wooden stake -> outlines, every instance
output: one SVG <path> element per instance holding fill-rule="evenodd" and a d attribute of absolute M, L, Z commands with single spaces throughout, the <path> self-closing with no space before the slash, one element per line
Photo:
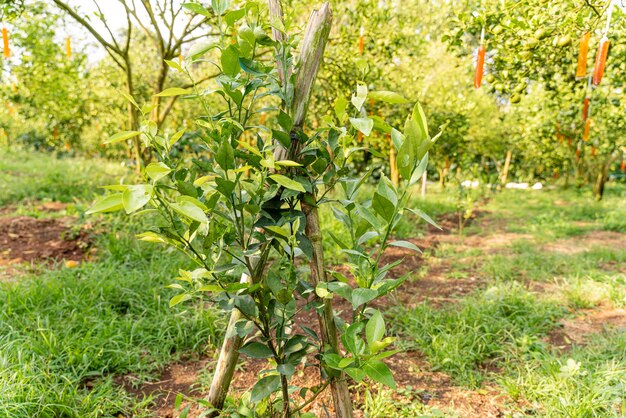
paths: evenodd
<path fill-rule="evenodd" d="M 211 417 L 217 417 L 224 404 L 237 363 L 239 355 L 238 351 L 244 340 L 237 335 L 235 325 L 242 318 L 242 314 L 237 308 L 233 308 L 226 331 L 225 337 L 220 352 L 213 376 L 207 400 L 216 410 L 209 415 Z M 241 277 L 240 283 L 251 283 L 250 277 L 244 273 Z"/>

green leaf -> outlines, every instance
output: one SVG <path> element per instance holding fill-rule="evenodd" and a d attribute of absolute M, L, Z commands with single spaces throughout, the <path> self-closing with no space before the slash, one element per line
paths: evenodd
<path fill-rule="evenodd" d="M 186 293 L 182 294 L 176 295 L 170 299 L 169 306 L 172 307 L 178 304 L 188 300 L 191 299 L 191 295 Z"/>
<path fill-rule="evenodd" d="M 164 60 L 165 63 L 171 68 L 176 70 L 180 72 L 183 72 L 183 68 L 181 66 L 179 62 L 171 60 Z"/>
<path fill-rule="evenodd" d="M 200 4 L 196 3 L 185 3 L 181 6 L 188 10 L 194 13 L 202 15 L 207 17 L 211 17 L 211 12 L 205 8 Z"/>
<path fill-rule="evenodd" d="M 358 111 L 360 111 L 366 99 L 368 94 L 368 90 L 366 85 L 361 83 L 357 84 L 357 89 L 356 94 L 352 94 L 351 102 L 355 107 Z"/>
<path fill-rule="evenodd" d="M 385 332 L 385 323 L 381 313 L 377 309 L 367 322 L 366 329 L 366 336 L 369 347 L 370 345 L 371 347 L 374 342 L 381 341 L 384 336 Z"/>
<path fill-rule="evenodd" d="M 251 342 L 240 348 L 239 352 L 253 358 L 270 358 L 273 354 L 269 347 L 264 344 L 257 342 Z"/>
<path fill-rule="evenodd" d="M 133 185 L 129 186 L 123 193 L 123 205 L 125 210 L 127 214 L 134 212 L 146 205 L 150 200 L 153 194 L 154 190 L 152 185 L 146 184 L 144 185 Z"/>
<path fill-rule="evenodd" d="M 304 193 L 306 191 L 302 185 L 296 181 L 289 178 L 283 175 L 277 174 L 268 176 L 273 180 L 280 185 L 288 189 Z"/>
<path fill-rule="evenodd" d="M 168 143 L 169 147 L 171 147 L 183 136 L 186 131 L 187 130 L 183 129 L 175 133 L 169 138 Z"/>
<path fill-rule="evenodd" d="M 358 288 L 353 290 L 351 295 L 353 308 L 355 309 L 363 304 L 368 302 L 376 298 L 379 293 L 375 290 L 364 288 Z"/>
<path fill-rule="evenodd" d="M 218 47 L 217 43 L 200 42 L 193 44 L 188 53 L 188 54 L 192 59 L 196 59 L 200 57 L 212 49 Z"/>
<path fill-rule="evenodd" d="M 430 138 L 428 130 L 427 119 L 422 107 L 421 108 L 421 103 L 417 102 L 413 110 L 412 114 L 412 118 L 417 124 L 420 130 L 420 133 L 423 138 Z"/>
<path fill-rule="evenodd" d="M 123 193 L 116 193 L 109 195 L 105 196 L 97 200 L 85 214 L 100 213 L 111 212 L 123 209 Z"/>
<path fill-rule="evenodd" d="M 229 0 L 211 0 L 211 5 L 216 14 L 221 15 L 228 9 L 230 2 Z"/>
<path fill-rule="evenodd" d="M 374 125 L 374 121 L 369 118 L 349 118 L 350 122 L 353 127 L 361 132 L 366 136 L 370 135 Z"/>
<path fill-rule="evenodd" d="M 145 168 L 145 172 L 153 181 L 157 181 L 166 176 L 171 172 L 170 168 L 162 162 L 157 163 L 151 163 Z"/>
<path fill-rule="evenodd" d="M 366 375 L 366 373 L 362 370 L 354 367 L 350 367 L 345 369 L 344 368 L 344 372 L 350 376 L 351 378 L 357 382 L 360 382 Z"/>
<path fill-rule="evenodd" d="M 240 69 L 239 60 L 239 51 L 235 45 L 230 45 L 222 51 L 221 58 L 221 63 L 223 72 L 227 75 L 231 77 L 235 77 L 239 73 Z"/>
<path fill-rule="evenodd" d="M 405 97 L 398 93 L 390 91 L 375 91 L 369 93 L 369 97 L 372 99 L 392 104 L 403 104 L 409 102 Z"/>
<path fill-rule="evenodd" d="M 182 215 L 192 220 L 202 223 L 207 223 L 208 219 L 206 215 L 202 209 L 197 205 L 188 200 L 183 200 L 178 203 L 169 203 L 169 205 L 173 210 Z"/>
<path fill-rule="evenodd" d="M 250 402 L 256 403 L 270 396 L 273 392 L 277 391 L 280 386 L 280 375 L 270 375 L 262 378 L 255 384 L 251 391 Z"/>
<path fill-rule="evenodd" d="M 375 192 L 372 201 L 372 209 L 386 221 L 391 222 L 395 214 L 395 205 L 388 199 L 377 192 Z"/>
<path fill-rule="evenodd" d="M 191 90 L 177 87 L 172 87 L 166 89 L 159 93 L 153 96 L 160 97 L 169 97 L 182 95 L 191 93 Z"/>
<path fill-rule="evenodd" d="M 292 376 L 295 372 L 295 367 L 291 364 L 279 364 L 277 367 L 277 371 L 281 374 L 287 376 Z"/>
<path fill-rule="evenodd" d="M 235 22 L 245 16 L 246 10 L 243 8 L 240 9 L 231 11 L 227 13 L 226 14 L 224 18 L 228 26 L 233 26 Z"/>
<path fill-rule="evenodd" d="M 398 240 L 400 241 L 394 241 L 389 243 L 390 246 L 392 246 L 404 248 L 412 250 L 421 253 L 421 250 L 414 244 L 410 242 L 402 240 Z"/>
<path fill-rule="evenodd" d="M 229 141 L 226 137 L 222 142 L 215 156 L 216 161 L 223 170 L 233 169 L 235 166 L 234 155 L 234 151 Z"/>
<path fill-rule="evenodd" d="M 396 384 L 394 380 L 393 376 L 390 370 L 387 365 L 383 362 L 379 360 L 374 360 L 372 359 L 365 363 L 362 368 L 368 377 L 377 382 L 394 389 L 396 388 Z"/>
<path fill-rule="evenodd" d="M 440 230 L 442 230 L 442 228 L 428 215 L 424 212 L 419 209 L 406 208 L 406 210 L 408 210 L 414 214 L 418 216 L 433 226 L 439 229 Z"/>
<path fill-rule="evenodd" d="M 120 142 L 134 137 L 139 135 L 142 133 L 139 131 L 124 131 L 116 134 L 107 139 L 104 143 L 104 144 L 108 144 Z"/>

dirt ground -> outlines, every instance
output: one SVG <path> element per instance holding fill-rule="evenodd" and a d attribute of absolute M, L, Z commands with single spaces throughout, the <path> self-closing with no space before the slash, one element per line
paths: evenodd
<path fill-rule="evenodd" d="M 73 262 L 77 263 L 86 258 L 91 242 L 87 227 L 75 227 L 73 218 L 66 216 L 40 219 L 27 216 L 11 216 L 9 210 L 5 209 L 0 218 L 0 278 L 9 279 L 18 274 L 19 270 L 25 266 L 34 266 L 42 263 L 49 266 L 59 262 Z M 43 203 L 37 208 L 41 211 L 50 212 L 60 211 L 66 208 L 64 204 L 56 202 Z M 67 266 L 75 265 L 70 263 Z"/>

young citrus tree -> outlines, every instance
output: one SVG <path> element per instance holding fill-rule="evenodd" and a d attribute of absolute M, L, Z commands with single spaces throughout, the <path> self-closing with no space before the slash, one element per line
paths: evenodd
<path fill-rule="evenodd" d="M 173 305 L 207 297 L 232 316 L 221 356 L 230 358 L 214 372 L 219 394 L 208 399 L 217 410 L 222 407 L 238 353 L 268 361 L 249 395 L 256 413 L 288 417 L 300 413 L 327 387 L 331 387 L 336 417 L 353 416 L 346 375 L 358 382 L 367 377 L 388 386 L 395 387 L 393 376 L 383 360 L 393 354 L 382 314 L 369 304 L 397 288 L 405 278 L 388 278 L 390 269 L 402 262 L 383 263 L 382 255 L 387 247 L 395 246 L 418 250 L 412 243 L 390 239 L 408 203 L 410 186 L 420 178 L 427 164 L 427 154 L 437 137 L 431 139 L 421 106 L 417 104 L 401 131 L 393 129 L 392 138 L 398 153 L 398 170 L 403 179 L 398 188 L 383 176 L 371 198 L 364 198 L 362 191 L 373 169 L 357 177 L 347 168 L 350 159 L 368 149 L 350 147 L 358 133 L 370 136 L 374 122 L 362 109 L 369 95 L 366 87 L 360 84 L 346 106 L 335 108 L 340 125 L 332 122 L 315 130 L 304 129 L 309 100 L 333 19 L 328 4 L 313 12 L 301 39 L 283 19 L 279 1 L 270 1 L 271 26 L 264 9 L 251 1 L 232 11 L 225 2 L 213 1 L 213 12 L 219 16 L 220 40 L 205 50 L 217 50 L 220 73 L 212 90 L 195 89 L 192 95 L 205 111 L 195 122 L 203 130 L 197 139 L 205 149 L 201 159 L 174 158 L 170 151 L 185 131 L 169 134 L 160 130 L 147 112 L 141 130 L 116 134 L 109 142 L 137 137 L 158 156 L 158 161 L 145 166 L 141 183 L 110 186 L 111 192 L 95 203 L 89 213 L 122 210 L 129 214 L 157 213 L 160 220 L 154 228 L 139 235 L 141 240 L 165 244 L 183 252 L 198 266 L 194 270 L 181 270 L 177 282 L 169 286 L 180 292 L 169 301 Z M 349 233 L 350 239 L 340 243 L 351 278 L 337 272 L 327 273 L 317 208 L 328 205 Z M 296 388 L 291 378 L 299 367 L 319 369 L 321 384 L 311 388 Z M 339 317 L 330 303 L 334 296 L 347 300 L 351 314 Z M 182 65 L 170 63 L 174 69 L 186 74 L 196 60 L 208 59 L 199 54 Z M 258 58 L 264 47 L 274 50 L 276 61 L 268 66 Z M 319 330 L 301 318 L 308 312 L 314 312 L 320 323 Z M 220 109 L 208 106 L 207 95 L 217 95 L 224 100 Z M 379 91 L 374 97 L 393 102 L 399 94 Z M 272 123 L 260 124 L 260 114 L 270 112 Z M 422 211 L 413 211 L 431 223 Z M 299 49 L 297 61 L 293 51 Z"/>

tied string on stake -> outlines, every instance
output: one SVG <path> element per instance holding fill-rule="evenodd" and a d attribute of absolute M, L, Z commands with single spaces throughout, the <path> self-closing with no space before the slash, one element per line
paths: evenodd
<path fill-rule="evenodd" d="M 593 85 L 598 86 L 602 79 L 604 72 L 606 64 L 610 42 L 608 38 L 608 30 L 609 32 L 613 8 L 615 2 L 612 0 L 608 8 L 606 24 L 603 33 L 603 37 L 601 38 L 596 56 L 593 74 Z"/>
<path fill-rule="evenodd" d="M 474 80 L 474 87 L 477 89 L 481 87 L 484 68 L 484 63 L 486 51 L 484 44 L 485 29 L 483 25 L 481 32 L 481 38 L 480 45 L 477 51 L 476 62 L 476 66 Z"/>

